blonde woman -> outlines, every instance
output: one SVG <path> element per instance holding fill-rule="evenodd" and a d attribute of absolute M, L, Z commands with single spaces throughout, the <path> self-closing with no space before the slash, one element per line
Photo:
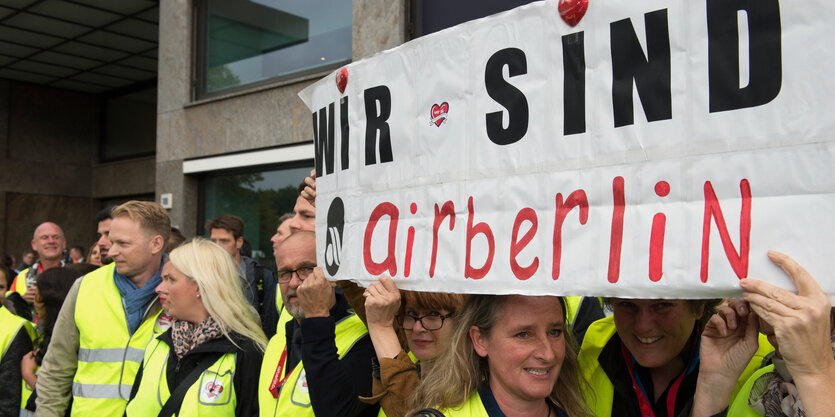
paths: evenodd
<path fill-rule="evenodd" d="M 162 272 L 162 281 L 156 290 L 164 310 L 174 319 L 171 327 L 147 346 L 142 367 L 137 376 L 126 411 L 127 416 L 173 415 L 186 416 L 206 415 L 219 416 L 250 416 L 258 414 L 256 382 L 267 338 L 260 327 L 257 314 L 244 297 L 239 276 L 230 255 L 219 246 L 205 239 L 198 238 L 173 250 Z"/>
<path fill-rule="evenodd" d="M 580 392 L 581 380 L 573 337 L 565 322 L 565 305 L 562 298 L 553 296 L 489 295 L 468 296 L 459 312 L 448 348 L 435 362 L 433 367 L 421 380 L 413 405 L 413 409 L 432 408 L 439 410 L 446 416 L 476 416 L 493 415 L 546 417 L 551 416 L 574 417 L 591 415 Z M 424 415 L 422 410 L 416 415 Z"/>

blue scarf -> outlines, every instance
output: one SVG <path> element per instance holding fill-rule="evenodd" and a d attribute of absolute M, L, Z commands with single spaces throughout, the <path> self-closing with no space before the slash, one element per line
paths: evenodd
<path fill-rule="evenodd" d="M 130 333 L 133 334 L 140 325 L 147 307 L 155 298 L 155 289 L 161 281 L 161 273 L 162 267 L 167 260 L 167 256 L 163 255 L 159 268 L 155 275 L 148 280 L 142 288 L 138 288 L 129 278 L 119 273 L 114 269 L 114 281 L 116 286 L 122 297 L 123 307 L 125 311 Z"/>

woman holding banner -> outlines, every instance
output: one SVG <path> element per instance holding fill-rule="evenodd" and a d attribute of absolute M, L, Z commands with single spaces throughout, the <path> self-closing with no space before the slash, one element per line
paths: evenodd
<path fill-rule="evenodd" d="M 835 312 L 826 295 L 811 275 L 791 258 L 781 253 L 770 252 L 768 257 L 791 277 L 797 288 L 797 294 L 754 279 L 740 280 L 744 301 L 738 301 L 723 309 L 709 321 L 702 337 L 702 359 L 692 415 L 698 417 L 725 415 L 732 417 L 749 416 L 787 417 L 812 416 L 831 416 L 835 407 Z M 733 395 L 735 381 L 757 348 L 757 327 L 777 350 L 770 362 L 750 376 L 738 395 Z"/>
<path fill-rule="evenodd" d="M 604 300 L 613 309 L 613 315 L 597 321 L 590 326 L 583 341 L 579 356 L 580 367 L 591 388 L 585 395 L 596 416 L 658 416 L 675 417 L 689 409 L 694 395 L 699 374 L 701 332 L 721 300 L 641 299 L 613 299 Z M 748 375 L 756 369 L 755 364 L 748 368 Z M 762 351 L 771 350 L 765 343 Z M 760 361 L 765 352 L 759 354 Z"/>
<path fill-rule="evenodd" d="M 369 286 L 364 292 L 367 327 L 376 352 L 379 368 L 375 375 L 372 386 L 373 396 L 362 400 L 372 403 L 378 402 L 387 416 L 402 416 L 406 414 L 409 402 L 422 376 L 428 372 L 439 355 L 447 349 L 456 319 L 456 312 L 460 308 L 465 296 L 460 294 L 405 291 L 399 291 L 391 278 L 385 275 Z M 409 354 L 402 348 L 396 332 L 393 326 L 396 317 L 404 331 L 409 349 Z M 403 300 L 402 314 L 395 316 L 400 311 L 401 296 Z"/>
<path fill-rule="evenodd" d="M 446 416 L 528 415 L 577 417 L 591 415 L 583 400 L 580 390 L 581 381 L 572 334 L 565 323 L 565 304 L 561 297 L 552 296 L 490 295 L 470 295 L 464 303 L 453 329 L 449 347 L 435 362 L 431 370 L 422 378 L 413 402 L 413 409 L 429 407 L 440 410 Z M 438 415 L 436 410 L 423 409 L 417 415 Z"/>

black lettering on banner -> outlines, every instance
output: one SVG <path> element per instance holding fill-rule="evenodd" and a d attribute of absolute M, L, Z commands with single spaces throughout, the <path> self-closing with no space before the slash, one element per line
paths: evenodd
<path fill-rule="evenodd" d="M 488 95 L 497 102 L 507 109 L 508 117 L 508 128 L 503 128 L 503 110 L 486 114 L 486 129 L 488 137 L 491 141 L 499 145 L 506 145 L 514 143 L 523 138 L 528 128 L 529 116 L 528 102 L 522 92 L 503 78 L 503 68 L 507 65 L 509 77 L 519 76 L 527 73 L 527 66 L 525 53 L 521 49 L 515 48 L 507 48 L 496 52 L 488 59 L 485 69 L 485 85 Z"/>
<path fill-rule="evenodd" d="M 778 0 L 707 0 L 707 9 L 709 88 L 709 109 L 711 113 L 758 106 L 765 104 L 776 98 L 781 89 L 782 78 L 780 6 Z M 738 11 L 745 10 L 748 20 L 749 43 L 749 84 L 740 88 L 739 43 Z"/>
<path fill-rule="evenodd" d="M 564 135 L 582 133 L 586 131 L 585 109 L 585 74 L 586 66 L 584 54 L 584 32 L 579 32 L 562 36 L 564 76 Z"/>
<path fill-rule="evenodd" d="M 610 30 L 613 79 L 612 91 L 614 122 L 615 127 L 634 124 L 633 101 L 633 79 L 648 122 L 672 119 L 671 78 L 671 57 L 667 13 L 666 8 L 644 14 L 647 51 L 646 57 L 629 18 L 611 23 Z"/>
<path fill-rule="evenodd" d="M 340 150 L 341 154 L 341 170 L 345 170 L 349 168 L 349 149 L 348 145 L 349 141 L 349 134 L 348 113 L 349 109 L 348 104 L 348 97 L 342 97 L 340 101 L 340 119 L 341 141 L 341 146 Z"/>
<path fill-rule="evenodd" d="M 366 116 L 365 151 L 365 166 L 372 165 L 377 163 L 376 155 L 377 153 L 377 134 L 379 131 L 379 143 L 380 163 L 391 162 L 393 159 L 390 132 L 390 128 L 387 121 L 391 114 L 391 94 L 389 88 L 384 85 L 368 88 L 364 92 L 364 97 Z M 379 113 L 376 111 L 379 103 Z"/>
<path fill-rule="evenodd" d="M 335 150 L 334 145 L 334 104 L 330 103 L 327 109 L 324 107 L 318 111 L 318 125 L 317 122 L 317 114 L 313 112 L 314 143 L 316 154 L 315 162 L 316 178 L 326 174 L 332 174 L 334 170 L 334 154 Z"/>

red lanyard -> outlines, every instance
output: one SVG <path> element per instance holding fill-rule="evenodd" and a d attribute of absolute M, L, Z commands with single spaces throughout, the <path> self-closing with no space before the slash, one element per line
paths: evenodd
<path fill-rule="evenodd" d="M 285 346 L 279 361 L 274 375 L 271 383 L 269 389 L 273 397 L 277 399 L 280 390 L 292 372 L 287 372 L 283 379 L 281 376 L 286 361 L 287 353 L 287 347 Z"/>
<path fill-rule="evenodd" d="M 655 417 L 654 411 L 643 386 L 634 368 L 635 359 L 623 343 L 621 343 L 621 350 L 630 376 L 632 381 L 632 386 L 638 400 L 642 417 Z M 696 346 L 694 351 L 687 366 L 675 380 L 668 390 L 666 401 L 667 411 L 667 416 L 671 417 L 675 416 L 675 403 L 678 391 L 684 378 L 695 370 L 699 362 L 699 341 L 698 336 L 694 342 Z"/>

